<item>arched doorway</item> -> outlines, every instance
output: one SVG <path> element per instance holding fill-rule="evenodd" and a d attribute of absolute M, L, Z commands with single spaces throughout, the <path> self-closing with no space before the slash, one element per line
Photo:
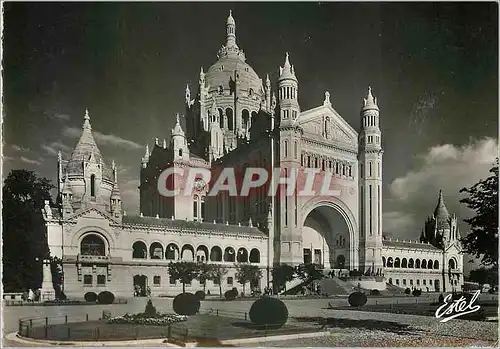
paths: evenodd
<path fill-rule="evenodd" d="M 349 227 L 344 217 L 337 209 L 332 206 L 326 204 L 315 207 L 308 213 L 303 224 L 302 233 L 303 262 L 323 265 L 325 269 L 338 268 L 350 268 L 350 261 L 351 255 L 350 250 L 352 246 Z"/>
<path fill-rule="evenodd" d="M 143 275 L 134 275 L 133 279 L 134 291 L 134 295 L 136 296 L 143 297 L 147 296 L 147 276 Z"/>

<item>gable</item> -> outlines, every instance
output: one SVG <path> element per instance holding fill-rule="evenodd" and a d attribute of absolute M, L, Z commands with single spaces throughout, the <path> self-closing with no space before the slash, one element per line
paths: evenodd
<path fill-rule="evenodd" d="M 104 220 L 108 221 L 112 223 L 119 224 L 119 223 L 108 214 L 94 207 L 86 209 L 79 211 L 78 211 L 71 216 L 66 219 L 69 220 L 78 220 L 82 219 L 97 220 Z"/>
<path fill-rule="evenodd" d="M 358 134 L 332 107 L 327 105 L 328 106 L 322 106 L 303 112 L 299 115 L 298 121 L 304 132 L 304 136 L 307 138 L 311 137 L 316 139 L 320 137 L 326 141 L 344 143 L 353 145 L 357 144 L 357 140 Z M 325 132 L 325 120 L 328 120 L 326 124 L 326 135 Z"/>

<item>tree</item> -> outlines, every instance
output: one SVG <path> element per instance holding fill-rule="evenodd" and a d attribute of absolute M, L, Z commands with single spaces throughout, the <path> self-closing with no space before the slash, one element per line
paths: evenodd
<path fill-rule="evenodd" d="M 262 272 L 258 266 L 256 266 L 244 263 L 239 263 L 241 264 L 236 264 L 236 267 L 237 271 L 235 276 L 237 281 L 243 286 L 243 294 L 245 294 L 245 286 L 247 282 L 250 282 L 256 279 L 260 279 L 262 276 Z"/>
<path fill-rule="evenodd" d="M 192 280 L 199 278 L 199 267 L 197 263 L 193 262 L 180 261 L 182 262 L 174 262 L 176 263 L 171 262 L 168 266 L 168 272 L 171 278 L 175 280 L 179 280 L 183 286 L 183 293 L 185 293 L 185 284 L 191 284 Z"/>
<path fill-rule="evenodd" d="M 481 180 L 470 188 L 464 188 L 459 191 L 469 193 L 468 197 L 461 200 L 460 201 L 476 212 L 476 216 L 463 220 L 471 226 L 471 232 L 461 240 L 466 252 L 473 255 L 477 258 L 481 258 L 481 264 L 486 265 L 492 265 L 498 268 L 498 173 L 498 158 L 496 158 L 496 165 L 488 171 L 493 174 L 485 180 Z"/>
<path fill-rule="evenodd" d="M 220 296 L 221 298 L 223 297 L 222 292 L 222 280 L 224 276 L 228 273 L 228 268 L 220 264 L 212 264 L 212 268 L 210 278 L 212 280 L 217 280 L 219 285 Z"/>
<path fill-rule="evenodd" d="M 302 264 L 297 267 L 296 272 L 299 278 L 305 282 L 303 283 L 310 283 L 311 281 L 318 280 L 322 279 L 325 275 L 323 274 L 320 266 L 316 264 Z"/>
<path fill-rule="evenodd" d="M 283 287 L 286 292 L 286 283 L 292 281 L 296 276 L 295 272 L 296 272 L 295 268 L 286 264 L 282 264 L 272 269 L 273 285 L 275 288 L 275 292 L 279 292 Z"/>
<path fill-rule="evenodd" d="M 3 283 L 5 292 L 23 291 L 27 289 L 37 289 L 41 287 L 42 279 L 42 264 L 44 259 L 49 257 L 49 251 L 46 236 L 46 229 L 41 210 L 44 206 L 45 199 L 52 203 L 50 192 L 54 187 L 48 179 L 40 177 L 33 171 L 19 169 L 11 171 L 3 183 L 3 232 L 2 236 L 3 244 Z"/>
<path fill-rule="evenodd" d="M 214 266 L 211 264 L 201 262 L 199 263 L 198 264 L 198 270 L 199 272 L 197 278 L 199 282 L 203 285 L 203 290 L 205 294 L 206 292 L 206 281 L 211 279 L 212 278 Z"/>
<path fill-rule="evenodd" d="M 480 287 L 481 288 L 482 288 L 484 284 L 488 284 L 492 287 L 496 286 L 498 283 L 498 269 L 496 268 L 491 268 L 487 269 L 484 267 L 480 267 L 482 268 L 475 269 L 470 271 L 469 279 L 470 281 L 479 283 Z"/>

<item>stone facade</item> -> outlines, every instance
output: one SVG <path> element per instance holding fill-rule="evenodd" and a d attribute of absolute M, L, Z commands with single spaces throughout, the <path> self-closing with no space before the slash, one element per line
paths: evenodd
<path fill-rule="evenodd" d="M 147 146 L 140 167 L 140 216 L 131 216 L 123 212 L 116 164 L 107 165 L 93 139 L 88 111 L 85 115 L 82 135 L 69 160 L 58 159 L 58 207 L 46 207 L 44 211 L 51 254 L 62 260 L 64 276 L 63 290 L 67 296 L 78 297 L 89 291 L 109 290 L 119 296 L 132 296 L 135 285 L 151 289 L 152 295 L 173 295 L 180 292 L 182 285 L 170 283 L 166 267 L 170 261 L 185 260 L 224 264 L 231 269 L 222 282 L 223 291 L 236 286 L 234 262 L 249 262 L 263 269 L 263 277 L 255 286 L 262 288 L 270 281 L 269 270 L 277 264 L 318 263 L 326 269 L 361 270 L 365 275 L 383 276 L 395 285 L 397 280 L 414 280 L 424 287 L 423 280 L 437 280 L 447 288 L 461 286 L 463 265 L 456 229 L 456 217 L 449 217 L 443 202 L 426 224 L 426 231 L 421 238 L 423 243 L 401 243 L 383 239 L 382 230 L 382 140 L 378 102 L 370 88 L 362 103 L 360 114 L 361 128 L 357 133 L 332 106 L 328 91 L 319 106 L 309 110 L 301 110 L 299 100 L 299 79 L 287 53 L 276 82 L 271 82 L 268 75 L 264 83 L 246 61 L 246 56 L 236 43 L 236 23 L 231 13 L 226 21 L 226 42 L 218 52 L 217 61 L 205 72 L 201 69 L 196 93 L 192 94 L 189 85 L 185 91 L 186 117 L 177 116 L 170 142 L 157 140 L 151 149 Z M 249 167 L 280 168 L 285 178 L 295 171 L 316 171 L 333 177 L 331 187 L 340 191 L 338 195 L 283 195 L 283 190 L 275 197 L 268 195 L 270 181 L 245 197 L 234 197 L 224 193 L 208 197 L 209 183 L 197 181 L 193 195 L 161 196 L 158 190 L 160 175 L 166 169 L 204 168 L 215 174 L 223 168 L 245 169 Z M 387 264 L 390 257 L 394 261 L 410 254 L 416 259 L 439 261 L 436 269 L 396 268 Z M 209 280 L 207 287 L 211 293 L 218 293 L 220 287 Z M 174 176 L 170 185 L 183 186 Z M 191 290 L 197 291 L 201 286 L 194 281 Z M 449 269 L 451 259 L 456 263 Z"/>

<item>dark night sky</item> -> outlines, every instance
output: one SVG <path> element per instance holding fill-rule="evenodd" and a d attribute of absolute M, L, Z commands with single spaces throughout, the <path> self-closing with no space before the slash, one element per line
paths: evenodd
<path fill-rule="evenodd" d="M 450 210 L 463 215 L 469 214 L 458 202 L 460 188 L 486 176 L 497 150 L 498 99 L 498 9 L 496 3 L 268 3 L 4 3 L 4 91 L 5 171 L 15 168 L 36 168 L 41 175 L 56 179 L 56 150 L 61 149 L 67 156 L 76 143 L 85 108 L 89 108 L 93 130 L 100 133 L 95 137 L 104 157 L 121 165 L 120 183 L 128 211 L 137 210 L 137 190 L 139 167 L 144 144 L 152 144 L 154 137 L 168 139 L 176 112 L 184 112 L 184 91 L 186 83 L 197 84 L 200 65 L 207 69 L 216 59 L 216 53 L 225 39 L 225 22 L 230 8 L 235 18 L 238 44 L 246 53 L 248 61 L 262 79 L 268 72 L 274 79 L 287 51 L 299 77 L 299 99 L 302 111 L 321 104 L 326 90 L 330 91 L 333 107 L 355 128 L 359 128 L 359 110 L 368 85 L 372 86 L 380 104 L 384 150 L 384 229 L 397 236 L 418 237 L 426 215 L 432 213 L 437 199 L 437 190 L 442 187 Z"/>

